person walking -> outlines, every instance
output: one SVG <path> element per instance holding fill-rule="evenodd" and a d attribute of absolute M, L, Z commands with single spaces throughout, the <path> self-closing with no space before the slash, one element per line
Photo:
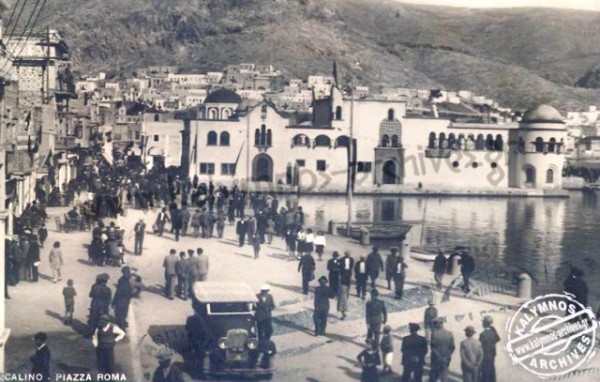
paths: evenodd
<path fill-rule="evenodd" d="M 273 237 L 276 233 L 276 226 L 275 221 L 272 216 L 269 216 L 267 220 L 266 225 L 265 231 L 267 244 L 271 245 L 273 238 Z"/>
<path fill-rule="evenodd" d="M 180 211 L 181 225 L 181 234 L 182 236 L 186 236 L 188 234 L 188 230 L 191 217 L 191 215 L 186 205 L 182 205 L 182 207 Z"/>
<path fill-rule="evenodd" d="M 329 297 L 330 292 L 327 284 L 328 280 L 325 276 L 321 276 L 318 280 L 319 286 L 315 288 L 314 311 L 313 315 L 313 319 L 315 327 L 315 336 L 325 335 L 325 334 L 330 306 Z"/>
<path fill-rule="evenodd" d="M 482 346 L 481 346 L 480 342 L 473 338 L 473 336 L 476 332 L 473 326 L 466 326 L 465 331 L 466 339 L 461 342 L 460 347 L 462 373 L 464 382 L 479 382 L 479 376 L 480 368 L 483 356 Z"/>
<path fill-rule="evenodd" d="M 297 234 L 294 229 L 295 228 L 291 227 L 287 229 L 284 236 L 288 253 L 288 261 L 292 261 L 296 260 L 296 242 Z"/>
<path fill-rule="evenodd" d="M 121 269 L 122 275 L 118 282 L 114 297 L 112 302 L 112 306 L 114 309 L 116 324 L 125 331 L 128 326 L 127 317 L 132 296 L 133 296 L 133 289 L 131 283 L 131 269 L 129 266 L 125 266 Z"/>
<path fill-rule="evenodd" d="M 49 263 L 52 269 L 53 275 L 53 282 L 55 283 L 62 280 L 61 273 L 61 268 L 63 264 L 63 260 L 62 253 L 60 249 L 60 241 L 55 241 L 49 255 Z"/>
<path fill-rule="evenodd" d="M 364 300 L 366 296 L 367 278 L 368 277 L 367 270 L 367 264 L 365 260 L 365 256 L 361 254 L 360 259 L 356 264 L 354 268 L 356 285 L 357 292 L 357 296 Z"/>
<path fill-rule="evenodd" d="M 354 269 L 354 260 L 351 256 L 351 253 L 348 251 L 344 251 L 344 255 L 340 261 L 341 265 L 340 280 L 340 284 L 344 284 L 350 287 L 352 278 L 352 273 Z"/>
<path fill-rule="evenodd" d="M 189 281 L 190 267 L 188 259 L 185 251 L 180 251 L 179 255 L 180 259 L 176 262 L 175 267 L 177 277 L 177 281 L 176 292 L 177 296 L 183 300 L 187 300 L 187 295 L 189 288 Z"/>
<path fill-rule="evenodd" d="M 46 381 L 50 381 L 50 369 L 51 353 L 46 343 L 47 339 L 46 333 L 42 332 L 38 332 L 33 337 L 36 348 L 36 351 L 34 355 L 29 358 L 32 364 L 31 374 L 35 376 L 40 376 L 35 380 Z"/>
<path fill-rule="evenodd" d="M 378 298 L 379 294 L 378 289 L 371 289 L 371 299 L 366 304 L 367 338 L 373 340 L 378 346 L 380 338 L 382 324 L 385 325 L 387 321 L 387 311 L 384 302 Z"/>
<path fill-rule="evenodd" d="M 428 302 L 429 306 L 425 310 L 424 315 L 425 337 L 429 345 L 431 340 L 431 335 L 434 329 L 434 321 L 438 316 L 438 311 L 435 305 L 435 301 L 432 299 Z"/>
<path fill-rule="evenodd" d="M 74 310 L 75 296 L 77 295 L 76 291 L 74 287 L 74 283 L 72 279 L 68 279 L 67 282 L 67 286 L 64 287 L 62 293 L 64 298 L 65 310 L 65 316 L 63 322 L 66 326 L 72 323 L 73 316 Z"/>
<path fill-rule="evenodd" d="M 411 379 L 411 375 L 415 382 L 421 382 L 422 378 L 424 363 L 428 348 L 426 339 L 418 334 L 420 327 L 417 323 L 409 323 L 409 328 L 410 334 L 402 339 L 402 344 L 401 348 L 403 369 L 402 382 L 409 382 Z"/>
<path fill-rule="evenodd" d="M 44 222 L 42 222 L 40 227 L 38 230 L 38 235 L 41 247 L 43 248 L 44 246 L 44 244 L 48 236 L 48 232 Z"/>
<path fill-rule="evenodd" d="M 475 268 L 475 262 L 473 257 L 469 254 L 467 250 L 464 250 L 458 263 L 461 265 L 461 273 L 463 280 L 463 284 L 462 289 L 465 294 L 467 294 L 471 292 L 470 285 L 470 275 L 474 272 Z"/>
<path fill-rule="evenodd" d="M 219 212 L 220 213 L 217 213 L 216 227 L 217 231 L 217 236 L 219 239 L 223 238 L 225 226 L 225 216 L 223 213 Z"/>
<path fill-rule="evenodd" d="M 395 274 L 397 269 L 398 257 L 397 252 L 398 254 L 398 247 L 390 248 L 391 253 L 386 257 L 385 266 L 385 272 L 388 290 L 391 290 L 391 282 Z"/>
<path fill-rule="evenodd" d="M 156 232 L 158 236 L 162 236 L 164 232 L 164 227 L 166 223 L 170 221 L 169 217 L 166 212 L 166 208 L 162 208 L 162 209 L 158 214 L 155 223 L 156 228 L 155 232 Z"/>
<path fill-rule="evenodd" d="M 243 247 L 245 242 L 245 237 L 248 231 L 248 223 L 246 219 L 247 218 L 241 218 L 236 225 L 236 233 L 238 236 L 238 241 L 239 247 Z"/>
<path fill-rule="evenodd" d="M 338 295 L 340 283 L 341 265 L 338 252 L 334 251 L 332 254 L 332 258 L 327 262 L 327 269 L 329 273 L 330 298 L 334 298 Z"/>
<path fill-rule="evenodd" d="M 315 250 L 318 256 L 319 261 L 322 261 L 322 257 L 325 249 L 326 247 L 326 238 L 323 232 L 322 231 L 318 231 L 314 238 L 314 240 Z"/>
<path fill-rule="evenodd" d="M 143 249 L 143 245 L 145 234 L 146 225 L 143 219 L 139 219 L 139 221 L 135 224 L 134 229 L 134 254 L 139 256 L 142 255 Z"/>
<path fill-rule="evenodd" d="M 346 312 L 348 311 L 348 304 L 350 288 L 350 285 L 346 283 L 347 279 L 342 279 L 339 285 L 339 289 L 337 295 L 337 309 L 341 314 L 340 320 L 345 320 L 346 316 Z"/>
<path fill-rule="evenodd" d="M 272 312 L 275 307 L 274 299 L 270 293 L 270 287 L 268 284 L 264 284 L 261 288 L 260 292 L 257 296 L 257 300 L 255 314 L 255 319 L 257 323 L 257 333 L 259 342 L 269 341 L 273 333 L 272 318 Z"/>
<path fill-rule="evenodd" d="M 307 295 L 309 290 L 309 282 L 315 278 L 314 274 L 316 266 L 314 259 L 310 253 L 305 253 L 300 260 L 298 267 L 298 272 L 301 272 L 302 276 L 302 286 L 303 294 Z"/>
<path fill-rule="evenodd" d="M 175 241 L 179 241 L 179 237 L 183 226 L 182 216 L 181 215 L 181 211 L 178 209 L 176 205 L 175 206 L 171 211 L 171 219 L 172 231 L 175 237 Z"/>
<path fill-rule="evenodd" d="M 367 273 L 371 280 L 371 287 L 374 288 L 376 287 L 376 280 L 378 276 L 380 271 L 383 272 L 384 270 L 384 263 L 382 258 L 378 251 L 378 247 L 374 246 L 371 253 L 367 257 L 366 261 L 367 269 Z"/>
<path fill-rule="evenodd" d="M 397 300 L 402 299 L 405 280 L 406 278 L 406 269 L 409 266 L 404 262 L 404 258 L 401 256 L 399 256 L 395 266 L 394 281 L 395 290 L 395 294 L 394 298 Z"/>
<path fill-rule="evenodd" d="M 434 330 L 431 336 L 431 342 L 430 346 L 431 350 L 431 362 L 430 381 L 435 382 L 439 381 L 444 382 L 448 381 L 448 375 L 449 367 L 452 355 L 455 349 L 454 337 L 452 333 L 447 330 L 443 327 L 443 320 L 438 316 L 434 321 Z"/>
<path fill-rule="evenodd" d="M 483 357 L 481 363 L 481 371 L 480 380 L 483 382 L 496 382 L 495 360 L 496 354 L 496 344 L 500 341 L 500 337 L 497 332 L 497 331 L 493 325 L 493 318 L 490 316 L 485 316 L 482 322 L 483 330 L 480 335 L 479 339 L 483 353 Z"/>
<path fill-rule="evenodd" d="M 92 339 L 92 343 L 96 350 L 97 364 L 98 373 L 103 374 L 107 374 L 114 373 L 115 369 L 114 356 L 114 348 L 115 344 L 124 338 L 126 334 L 123 330 L 116 325 L 110 322 L 110 317 L 104 314 L 99 319 L 98 326 L 95 330 Z"/>
<path fill-rule="evenodd" d="M 434 278 L 436 284 L 437 290 L 441 290 L 443 286 L 442 280 L 447 268 L 447 260 L 445 256 L 442 251 L 438 249 L 438 253 L 434 260 L 433 266 Z"/>
<path fill-rule="evenodd" d="M 198 273 L 197 281 L 206 281 L 208 276 L 209 268 L 209 259 L 207 255 L 203 254 L 203 249 L 198 247 L 196 251 L 197 255 L 196 259 L 195 264 L 197 268 L 197 275 Z"/>
<path fill-rule="evenodd" d="M 196 211 L 192 214 L 191 219 L 191 225 L 193 229 L 193 234 L 194 238 L 198 238 L 200 235 L 200 229 L 202 222 L 202 215 L 200 209 L 196 209 Z"/>
<path fill-rule="evenodd" d="M 383 335 L 380 343 L 381 357 L 383 361 L 383 373 L 392 373 L 393 357 L 394 354 L 393 349 L 393 340 L 391 334 L 391 326 L 385 325 L 383 329 Z"/>
<path fill-rule="evenodd" d="M 371 340 L 367 339 L 366 348 L 358 354 L 357 359 L 362 369 L 361 378 L 361 382 L 379 382 L 379 374 L 377 368 L 381 363 L 381 359 L 378 350 L 378 344 Z"/>
<path fill-rule="evenodd" d="M 39 244 L 37 238 L 28 230 L 23 231 L 28 237 L 28 241 L 29 245 L 28 250 L 27 262 L 30 266 L 31 272 L 30 280 L 33 282 L 39 282 L 39 267 L 41 263 L 40 258 L 40 249 Z"/>
<path fill-rule="evenodd" d="M 174 290 L 175 285 L 174 280 L 176 277 L 176 264 L 178 260 L 177 254 L 175 249 L 171 249 L 169 255 L 164 258 L 163 262 L 163 266 L 165 269 L 165 283 L 164 294 L 168 299 L 173 300 Z"/>
<path fill-rule="evenodd" d="M 108 314 L 111 302 L 112 294 L 112 290 L 106 285 L 110 277 L 108 274 L 104 273 L 97 276 L 95 284 L 91 288 L 89 295 L 91 299 L 90 308 L 90 312 L 88 322 L 89 331 L 88 336 L 91 336 L 95 329 L 97 328 L 100 316 Z"/>
<path fill-rule="evenodd" d="M 254 259 L 258 259 L 261 247 L 260 238 L 258 234 L 256 233 L 255 233 L 252 238 L 252 244 L 254 255 Z"/>

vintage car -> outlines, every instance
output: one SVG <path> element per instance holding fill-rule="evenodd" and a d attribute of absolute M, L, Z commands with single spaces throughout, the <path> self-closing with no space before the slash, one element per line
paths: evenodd
<path fill-rule="evenodd" d="M 254 310 L 257 297 L 249 286 L 240 282 L 207 282 L 194 282 L 192 304 L 195 311 L 204 322 L 207 334 L 205 363 L 203 366 L 205 375 L 220 376 L 229 376 L 234 375 L 248 377 L 271 379 L 273 371 L 271 367 L 270 357 L 272 353 L 265 349 L 270 348 L 258 343 L 256 323 L 254 316 Z"/>

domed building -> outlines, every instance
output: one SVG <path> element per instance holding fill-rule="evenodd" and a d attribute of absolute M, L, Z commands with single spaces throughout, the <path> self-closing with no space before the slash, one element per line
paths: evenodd
<path fill-rule="evenodd" d="M 201 105 L 199 111 L 199 119 L 218 120 L 228 120 L 235 112 L 235 111 L 242 102 L 242 98 L 238 94 L 231 90 L 223 88 L 214 91 L 209 94 Z"/>
<path fill-rule="evenodd" d="M 519 128 L 510 132 L 510 142 L 514 145 L 510 152 L 509 165 L 509 186 L 517 188 L 558 189 L 562 188 L 562 171 L 564 164 L 564 146 L 567 135 L 567 131 L 564 119 L 560 112 L 551 106 L 542 104 L 526 111 L 519 124 Z"/>

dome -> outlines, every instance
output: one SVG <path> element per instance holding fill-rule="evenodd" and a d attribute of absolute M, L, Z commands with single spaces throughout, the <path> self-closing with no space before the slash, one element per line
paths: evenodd
<path fill-rule="evenodd" d="M 524 114 L 521 120 L 522 123 L 564 123 L 564 119 L 558 110 L 551 106 L 544 104 L 528 109 Z"/>
<path fill-rule="evenodd" d="M 209 94 L 204 101 L 205 104 L 210 103 L 238 104 L 242 103 L 242 98 L 234 92 L 228 89 L 221 88 Z"/>

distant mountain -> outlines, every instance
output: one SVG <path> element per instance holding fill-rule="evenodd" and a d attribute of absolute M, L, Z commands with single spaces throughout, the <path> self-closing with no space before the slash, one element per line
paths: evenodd
<path fill-rule="evenodd" d="M 311 73 L 331 73 L 332 60 L 336 60 L 342 81 L 354 80 L 375 88 L 389 86 L 457 90 L 466 89 L 497 100 L 504 106 L 524 108 L 544 101 L 562 109 L 574 109 L 597 103 L 600 98 L 599 81 L 581 81 L 600 61 L 600 13 L 591 12 L 543 9 L 492 9 L 480 10 L 411 5 L 388 0 L 49 0 L 37 28 L 56 27 L 62 31 L 72 50 L 75 67 L 81 72 L 103 70 L 113 73 L 131 73 L 138 67 L 153 64 L 177 64 L 183 71 L 198 72 L 223 68 L 226 64 L 244 62 L 272 63 L 291 76 L 304 77 Z"/>

